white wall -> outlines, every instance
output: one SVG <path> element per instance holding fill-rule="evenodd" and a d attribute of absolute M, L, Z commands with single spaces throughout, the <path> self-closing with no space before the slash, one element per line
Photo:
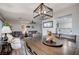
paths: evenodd
<path fill-rule="evenodd" d="M 51 31 L 53 33 L 57 32 L 56 31 L 56 21 L 52 18 L 53 19 L 49 19 L 42 21 L 42 34 L 43 36 L 47 35 L 47 31 Z M 48 22 L 49 21 L 53 21 L 53 27 L 51 28 L 43 28 L 43 22 Z"/>
<path fill-rule="evenodd" d="M 22 25 L 29 26 L 27 25 L 31 25 L 33 24 L 28 24 L 26 19 L 25 21 L 23 20 L 24 21 L 20 20 L 9 20 L 7 21 L 11 24 L 13 32 L 14 31 L 22 31 Z M 39 23 L 41 22 L 34 24 L 34 28 L 32 28 L 32 27 L 27 30 L 36 30 L 41 33 L 42 31 L 42 24 Z"/>
<path fill-rule="evenodd" d="M 79 35 L 79 6 L 76 8 L 75 9 L 72 14 L 73 15 L 72 19 L 73 17 L 73 24 L 72 22 L 73 29 L 73 33 L 77 35 Z"/>
<path fill-rule="evenodd" d="M 29 31 L 37 31 L 41 33 L 42 33 L 42 24 L 41 24 L 35 23 L 37 24 L 26 24 L 26 26 L 30 26 L 30 28 L 25 28 Z M 33 25 L 34 28 L 32 28 Z"/>

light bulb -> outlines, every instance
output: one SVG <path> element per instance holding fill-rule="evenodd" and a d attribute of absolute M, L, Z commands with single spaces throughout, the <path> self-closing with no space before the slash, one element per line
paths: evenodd
<path fill-rule="evenodd" d="M 40 14 L 42 12 L 37 12 Z"/>
<path fill-rule="evenodd" d="M 44 14 L 46 14 L 46 11 L 43 11 Z"/>

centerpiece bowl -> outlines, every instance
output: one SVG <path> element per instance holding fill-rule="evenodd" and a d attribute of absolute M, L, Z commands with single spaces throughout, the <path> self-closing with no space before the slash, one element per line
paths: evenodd
<path fill-rule="evenodd" d="M 62 47 L 63 45 L 62 41 L 60 40 L 56 41 L 58 42 L 50 41 L 43 41 L 42 43 L 45 45 L 52 47 Z"/>

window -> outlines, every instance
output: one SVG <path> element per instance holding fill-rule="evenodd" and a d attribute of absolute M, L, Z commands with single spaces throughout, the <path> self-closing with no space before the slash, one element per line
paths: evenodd
<path fill-rule="evenodd" d="M 72 34 L 72 15 L 68 15 L 60 17 L 57 19 L 57 31 L 58 33 L 67 34 Z"/>
<path fill-rule="evenodd" d="M 43 22 L 43 27 L 46 28 L 52 28 L 53 26 L 53 21 L 49 21 L 47 22 Z"/>
<path fill-rule="evenodd" d="M 3 25 L 3 23 L 0 19 L 0 33 Z"/>

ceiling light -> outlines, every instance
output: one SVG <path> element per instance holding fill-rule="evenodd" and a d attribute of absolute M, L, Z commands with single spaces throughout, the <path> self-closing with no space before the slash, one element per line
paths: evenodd
<path fill-rule="evenodd" d="M 33 18 L 41 17 L 43 21 L 43 19 L 48 19 L 53 17 L 53 9 L 45 5 L 43 4 L 45 3 L 41 3 L 33 12 L 34 16 Z"/>

